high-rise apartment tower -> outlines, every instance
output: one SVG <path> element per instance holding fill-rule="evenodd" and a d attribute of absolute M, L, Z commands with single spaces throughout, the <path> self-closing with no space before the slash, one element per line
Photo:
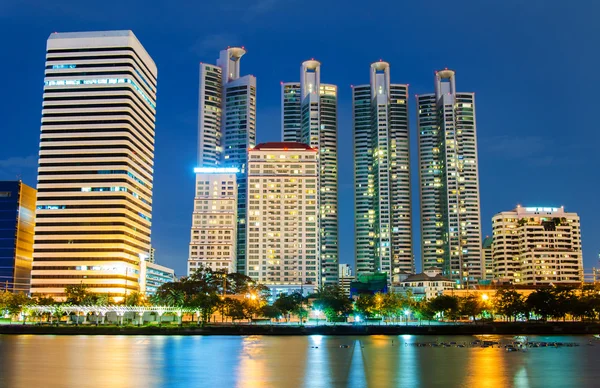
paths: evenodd
<path fill-rule="evenodd" d="M 31 292 L 63 298 L 66 286 L 83 284 L 93 292 L 122 297 L 128 292 L 139 291 L 140 263 L 150 254 L 155 123 L 157 82 L 157 69 L 152 59 L 131 31 L 106 31 L 102 32 L 56 33 L 50 35 L 47 45 L 38 176 L 38 190 Z"/>
<path fill-rule="evenodd" d="M 235 168 L 239 169 L 237 180 L 238 187 L 237 216 L 237 272 L 246 273 L 247 269 L 245 264 L 246 230 L 246 203 L 247 151 L 256 144 L 256 78 L 251 75 L 241 76 L 240 67 L 241 58 L 246 52 L 244 48 L 236 47 L 231 47 L 221 51 L 216 65 L 200 64 L 199 127 L 199 151 L 198 168 L 215 167 Z"/>
<path fill-rule="evenodd" d="M 274 296 L 282 292 L 299 291 L 305 293 L 313 291 L 320 285 L 319 235 L 318 222 L 318 152 L 305 144 L 290 142 L 261 143 L 249 151 L 249 169 L 248 182 L 249 186 L 248 221 L 248 275 L 257 281 L 270 287 Z"/>
<path fill-rule="evenodd" d="M 191 275 L 201 267 L 205 267 L 230 273 L 236 272 L 237 268 L 236 264 L 237 200 L 238 196 L 236 179 L 239 169 L 231 167 L 206 167 L 195 169 L 196 175 L 196 190 L 192 223 L 187 275 Z"/>
<path fill-rule="evenodd" d="M 451 70 L 443 70 L 435 73 L 435 94 L 417 95 L 418 113 L 419 170 L 420 185 L 422 261 L 424 271 L 432 267 L 441 267 L 445 276 L 463 286 L 483 277 L 483 262 L 481 254 L 481 231 L 475 106 L 475 94 L 456 92 L 455 72 Z"/>
<path fill-rule="evenodd" d="M 319 151 L 319 197 L 320 206 L 319 215 L 321 274 L 323 284 L 338 284 L 338 262 L 339 258 L 338 239 L 338 178 L 337 143 L 337 86 L 320 82 L 320 73 L 321 63 L 315 60 L 309 60 L 301 63 L 300 82 L 292 83 L 282 83 L 282 138 L 284 142 L 297 142 L 306 144 Z"/>
<path fill-rule="evenodd" d="M 408 84 L 392 84 L 390 80 L 390 65 L 386 62 L 380 61 L 372 64 L 370 68 L 370 85 L 353 86 L 353 102 L 355 221 L 356 275 L 380 272 L 386 272 L 390 282 L 394 274 L 405 272 L 414 272 L 414 262 L 412 250 L 411 206 L 409 155 Z"/>

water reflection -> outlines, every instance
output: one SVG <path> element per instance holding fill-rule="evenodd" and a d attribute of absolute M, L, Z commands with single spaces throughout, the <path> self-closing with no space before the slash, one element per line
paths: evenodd
<path fill-rule="evenodd" d="M 320 336 L 262 337 L 134 336 L 0 336 L 0 387 L 184 387 L 195 386 L 218 387 L 376 387 L 461 386 L 498 387 L 595 386 L 600 377 L 600 342 L 588 347 L 589 337 L 565 337 L 536 340 L 579 342 L 581 347 L 531 349 L 527 352 L 507 352 L 499 348 L 416 347 L 417 342 L 445 342 L 470 343 L 476 337 L 374 336 L 364 337 Z M 478 337 L 482 339 L 509 341 L 510 337 Z"/>

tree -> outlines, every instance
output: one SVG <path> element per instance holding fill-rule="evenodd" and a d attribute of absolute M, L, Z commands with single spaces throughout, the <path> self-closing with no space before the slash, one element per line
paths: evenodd
<path fill-rule="evenodd" d="M 19 315 L 23 310 L 23 308 L 31 304 L 33 304 L 33 300 L 23 293 L 14 293 L 6 291 L 0 291 L 0 315 L 3 315 L 7 313 L 12 316 Z"/>
<path fill-rule="evenodd" d="M 307 317 L 308 317 L 308 311 L 304 306 L 303 304 L 298 304 L 291 312 L 292 314 L 298 317 L 299 321 L 299 325 L 302 325 Z"/>
<path fill-rule="evenodd" d="M 168 283 L 160 286 L 152 298 L 153 303 L 160 305 L 163 305 L 175 307 L 181 307 L 184 305 L 186 294 L 179 287 L 175 285 L 177 283 Z"/>
<path fill-rule="evenodd" d="M 83 284 L 78 284 L 76 285 L 69 285 L 65 287 L 66 302 L 77 305 L 81 305 L 85 302 L 90 300 L 90 294 L 88 288 Z"/>
<path fill-rule="evenodd" d="M 124 303 L 127 306 L 145 306 L 149 304 L 146 300 L 144 295 L 138 292 L 134 291 L 126 296 Z M 97 303 L 101 301 L 104 302 L 107 297 L 108 296 L 100 295 L 96 297 L 96 304 L 100 305 L 104 303 Z"/>
<path fill-rule="evenodd" d="M 337 321 L 341 318 L 346 318 L 352 311 L 352 301 L 346 296 L 344 291 L 339 286 L 334 284 L 335 285 L 327 285 L 319 289 L 316 294 L 314 294 L 315 299 L 313 302 L 313 308 L 323 311 L 328 321 L 333 322 Z"/>
<path fill-rule="evenodd" d="M 289 320 L 289 314 L 293 313 L 304 301 L 304 297 L 300 293 L 296 292 L 290 294 L 280 294 L 278 298 L 273 302 L 273 306 L 278 309 L 285 318 L 287 323 Z"/>
<path fill-rule="evenodd" d="M 552 297 L 552 316 L 557 319 L 561 319 L 566 320 L 566 316 L 570 311 L 573 302 L 576 297 L 575 296 L 572 289 L 564 287 L 558 287 L 550 289 L 550 293 Z"/>
<path fill-rule="evenodd" d="M 2 316 L 8 313 L 8 307 L 10 303 L 12 298 L 12 294 L 10 292 L 6 291 L 0 291 L 0 316 Z"/>
<path fill-rule="evenodd" d="M 519 315 L 526 315 L 528 310 L 522 295 L 514 290 L 504 288 L 497 290 L 493 301 L 496 311 L 501 315 L 508 317 L 509 321 L 512 319 L 516 319 Z"/>
<path fill-rule="evenodd" d="M 554 308 L 553 295 L 546 289 L 539 289 L 529 294 L 526 300 L 526 305 L 527 309 L 543 319 L 543 320 L 547 320 L 548 317 L 552 316 Z"/>
<path fill-rule="evenodd" d="M 54 299 L 52 297 L 41 295 L 37 294 L 39 295 L 33 295 L 32 299 L 33 299 L 34 304 L 41 306 L 50 306 L 56 303 Z"/>
<path fill-rule="evenodd" d="M 221 301 L 218 295 L 214 293 L 204 294 L 200 293 L 193 296 L 186 305 L 186 307 L 190 307 L 200 312 L 199 318 L 203 324 L 209 322 L 211 317 L 218 307 Z"/>
<path fill-rule="evenodd" d="M 260 308 L 259 313 L 262 317 L 273 319 L 277 319 L 277 320 L 281 317 L 282 313 L 278 308 L 272 305 L 265 305 Z"/>
<path fill-rule="evenodd" d="M 376 307 L 375 296 L 368 294 L 361 294 L 356 300 L 354 304 L 354 312 L 365 318 L 369 318 L 373 317 L 376 313 Z"/>
<path fill-rule="evenodd" d="M 233 322 L 240 319 L 245 319 L 247 318 L 245 310 L 242 302 L 236 299 L 230 298 L 225 298 L 223 301 L 224 306 L 223 310 L 226 316 L 231 318 Z"/>
<path fill-rule="evenodd" d="M 483 307 L 480 298 L 476 295 L 468 295 L 462 298 L 461 298 L 459 306 L 460 315 L 465 315 L 471 317 L 473 321 L 476 321 L 476 317 L 483 311 Z"/>
<path fill-rule="evenodd" d="M 458 319 L 459 311 L 459 300 L 455 296 L 445 295 L 439 295 L 429 301 L 429 308 L 436 313 L 441 315 L 443 319 L 448 318 L 454 320 Z"/>
<path fill-rule="evenodd" d="M 436 312 L 434 311 L 430 305 L 427 300 L 422 300 L 417 302 L 416 302 L 414 306 L 415 315 L 419 320 L 423 319 L 429 321 L 431 321 L 434 317 Z"/>

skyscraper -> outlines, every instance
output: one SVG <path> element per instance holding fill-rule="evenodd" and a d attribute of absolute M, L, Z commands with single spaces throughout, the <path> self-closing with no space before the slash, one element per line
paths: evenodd
<path fill-rule="evenodd" d="M 282 83 L 282 138 L 284 142 L 297 142 L 306 144 L 319 151 L 319 200 L 320 204 L 319 217 L 321 269 L 323 284 L 338 284 L 338 263 L 339 257 L 338 242 L 338 182 L 337 147 L 337 86 L 329 84 L 323 84 L 320 80 L 320 62 L 313 60 L 302 62 L 299 83 Z"/>
<path fill-rule="evenodd" d="M 370 68 L 370 85 L 353 86 L 353 112 L 355 191 L 355 229 L 356 275 L 380 272 L 386 272 L 390 282 L 394 274 L 404 272 L 414 272 L 414 263 L 412 249 L 412 241 L 409 154 L 408 85 L 402 84 L 392 84 L 390 80 L 390 65 L 386 62 L 380 61 L 372 64 Z"/>
<path fill-rule="evenodd" d="M 33 252 L 36 190 L 19 181 L 0 181 L 0 290 L 29 293 L 30 287 Z"/>
<path fill-rule="evenodd" d="M 83 284 L 94 292 L 119 296 L 139 289 L 140 264 L 150 253 L 157 69 L 152 59 L 131 31 L 106 31 L 102 32 L 56 33 L 50 35 L 47 45 L 38 177 L 38 190 L 31 292 L 62 298 L 66 286 Z"/>
<path fill-rule="evenodd" d="M 199 122 L 198 126 L 199 136 L 199 154 L 198 167 L 216 167 L 235 168 L 239 169 L 237 180 L 238 187 L 237 214 L 237 272 L 246 273 L 245 257 L 246 237 L 246 208 L 247 150 L 256 144 L 256 79 L 253 75 L 240 76 L 240 62 L 242 57 L 246 52 L 244 48 L 231 47 L 221 51 L 216 66 L 202 63 L 200 69 Z"/>
<path fill-rule="evenodd" d="M 270 287 L 274 296 L 282 292 L 298 291 L 306 293 L 313 291 L 320 285 L 319 235 L 318 222 L 318 152 L 305 144 L 292 142 L 261 143 L 249 151 L 248 256 L 248 275 L 257 281 Z"/>
<path fill-rule="evenodd" d="M 483 274 L 480 213 L 475 105 L 474 93 L 462 93 L 456 91 L 455 72 L 451 70 L 443 70 L 435 73 L 435 93 L 417 96 L 418 112 L 419 171 L 420 185 L 422 257 L 423 270 L 433 267 L 442 267 L 444 275 L 462 285 L 482 278 Z"/>
<path fill-rule="evenodd" d="M 237 191 L 236 174 L 240 172 L 237 168 L 227 167 L 217 168 L 213 167 L 195 168 L 196 176 L 196 191 L 192 221 L 191 235 L 187 274 L 189 276 L 201 267 L 206 267 L 216 270 L 224 270 L 229 273 L 237 272 L 236 261 L 237 203 L 238 195 Z"/>

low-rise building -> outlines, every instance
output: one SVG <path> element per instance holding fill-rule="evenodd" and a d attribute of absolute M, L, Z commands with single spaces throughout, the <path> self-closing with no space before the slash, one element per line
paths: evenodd
<path fill-rule="evenodd" d="M 494 277 L 493 261 L 492 248 L 493 238 L 487 235 L 483 242 L 482 247 L 482 252 L 484 269 L 483 278 L 485 280 L 491 281 Z"/>
<path fill-rule="evenodd" d="M 392 286 L 392 291 L 404 294 L 410 293 L 414 299 L 430 299 L 443 294 L 445 290 L 451 290 L 455 288 L 455 282 L 442 276 L 436 272 L 425 271 L 427 272 L 410 275 L 401 282 Z"/>
<path fill-rule="evenodd" d="M 339 281 L 338 283 L 340 288 L 343 289 L 346 295 L 350 296 L 351 283 L 354 279 L 354 276 L 352 274 L 352 267 L 348 264 L 339 264 Z"/>
<path fill-rule="evenodd" d="M 160 286 L 166 283 L 173 282 L 176 280 L 174 270 L 170 268 L 148 261 L 143 261 L 142 266 L 141 277 L 140 282 L 142 285 L 141 289 L 143 293 L 149 296 L 154 294 Z"/>

